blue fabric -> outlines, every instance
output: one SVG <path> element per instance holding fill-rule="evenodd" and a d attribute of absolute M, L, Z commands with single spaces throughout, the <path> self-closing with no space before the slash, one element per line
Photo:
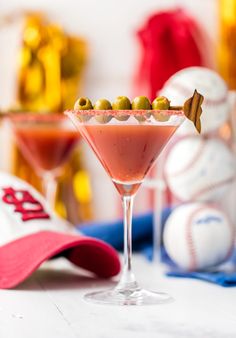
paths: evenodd
<path fill-rule="evenodd" d="M 168 273 L 167 271 L 167 276 L 174 277 L 190 278 L 194 279 L 198 279 L 206 281 L 220 285 L 224 287 L 231 287 L 236 286 L 236 272 L 224 272 L 220 271 L 210 272 L 191 272 L 173 271 L 169 271 Z"/>
<path fill-rule="evenodd" d="M 123 220 L 119 220 L 114 222 L 88 223 L 79 226 L 78 229 L 79 231 L 88 236 L 97 238 L 102 240 L 108 243 L 118 250 L 123 250 Z M 133 251 L 141 251 L 148 252 L 147 256 L 152 259 L 153 223 L 153 217 L 152 212 L 133 217 L 132 228 Z M 170 209 L 167 208 L 163 211 L 161 219 L 163 225 L 170 214 Z"/>
<path fill-rule="evenodd" d="M 162 261 L 168 265 L 170 269 L 167 273 L 167 276 L 173 277 L 192 278 L 206 281 L 226 287 L 236 286 L 236 272 L 223 271 L 209 272 L 192 272 L 180 271 L 172 260 L 168 256 L 168 255 L 162 247 L 161 254 Z M 150 212 L 133 218 L 133 227 L 132 231 L 133 237 L 133 251 L 140 252 L 149 260 L 151 261 L 153 257 L 152 235 L 153 231 L 153 216 Z M 78 227 L 79 231 L 88 236 L 100 239 L 108 243 L 118 250 L 123 250 L 123 220 L 119 220 L 111 223 L 110 222 L 104 223 L 88 223 Z M 162 212 L 162 224 L 163 226 L 170 213 L 171 209 L 167 208 Z M 236 266 L 236 249 L 230 259 L 232 265 Z"/>
<path fill-rule="evenodd" d="M 102 240 L 108 243 L 118 250 L 123 250 L 123 220 L 119 220 L 112 223 L 95 223 L 97 224 L 88 223 L 78 228 L 82 233 L 88 236 L 97 238 Z M 152 244 L 152 214 L 148 213 L 137 217 L 134 217 L 133 222 L 133 227 L 132 231 L 133 237 L 133 251 L 140 251 L 143 246 Z"/>

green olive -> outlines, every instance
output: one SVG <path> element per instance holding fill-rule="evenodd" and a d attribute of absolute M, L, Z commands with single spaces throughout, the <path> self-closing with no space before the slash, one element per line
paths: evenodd
<path fill-rule="evenodd" d="M 131 108 L 131 104 L 129 98 L 125 96 L 118 96 L 115 100 L 112 105 L 112 109 L 115 110 L 130 110 Z M 119 112 L 117 112 L 117 113 L 115 116 L 116 119 L 120 121 L 124 121 L 128 120 L 129 116 L 129 115 Z"/>
<path fill-rule="evenodd" d="M 134 98 L 134 99 L 132 103 L 132 109 L 135 110 L 147 110 L 151 109 L 151 105 L 149 99 L 147 97 L 143 96 L 141 96 Z"/>
<path fill-rule="evenodd" d="M 91 101 L 86 97 L 80 97 L 76 102 L 74 106 L 74 109 L 77 110 L 89 110 L 93 109 L 93 107 Z"/>
<path fill-rule="evenodd" d="M 112 119 L 112 115 L 98 114 L 95 116 L 96 121 L 102 124 L 106 124 L 107 123 Z"/>
<path fill-rule="evenodd" d="M 164 122 L 169 120 L 170 119 L 170 115 L 166 114 L 163 112 L 154 112 L 153 115 L 155 119 L 156 120 L 160 122 Z"/>
<path fill-rule="evenodd" d="M 108 100 L 104 99 L 99 99 L 99 101 L 98 99 L 94 105 L 94 109 L 97 110 L 110 110 L 112 109 L 111 104 Z"/>
<path fill-rule="evenodd" d="M 125 114 L 123 113 L 119 113 L 119 112 L 113 116 L 115 117 L 115 118 L 120 121 L 125 121 L 129 119 L 130 115 Z"/>
<path fill-rule="evenodd" d="M 89 110 L 93 109 L 93 107 L 91 101 L 86 97 L 80 97 L 76 102 L 74 106 L 74 109 L 78 111 L 81 110 Z M 82 113 L 84 114 L 78 114 L 78 117 L 81 122 L 85 122 L 89 120 L 91 117 L 91 115 Z"/>
<path fill-rule="evenodd" d="M 148 120 L 150 118 L 151 114 L 149 112 L 145 114 L 140 115 L 142 114 L 138 115 L 134 115 L 135 119 L 139 121 L 140 122 L 144 122 Z"/>
<path fill-rule="evenodd" d="M 145 117 L 140 115 L 141 116 L 137 115 L 136 114 L 135 119 L 140 122 L 145 122 L 146 121 Z"/>
<path fill-rule="evenodd" d="M 112 109 L 111 105 L 109 101 L 105 99 L 98 99 L 94 105 L 94 109 L 97 110 L 110 110 Z M 112 116 L 110 115 L 101 114 L 97 114 L 95 117 L 96 120 L 100 123 L 104 124 L 109 122 L 112 118 Z"/>
<path fill-rule="evenodd" d="M 170 107 L 170 102 L 166 97 L 162 96 L 155 98 L 153 102 L 152 101 L 152 106 L 153 110 L 168 110 Z M 162 122 L 168 121 L 170 117 L 170 115 L 166 114 L 163 112 L 153 112 L 153 115 L 156 120 Z"/>
<path fill-rule="evenodd" d="M 115 110 L 130 110 L 131 108 L 131 104 L 129 98 L 125 96 L 118 96 L 115 100 L 112 105 L 112 109 Z"/>
<path fill-rule="evenodd" d="M 170 102 L 166 97 L 162 96 L 155 98 L 152 103 L 152 109 L 155 110 L 168 110 L 170 106 Z"/>

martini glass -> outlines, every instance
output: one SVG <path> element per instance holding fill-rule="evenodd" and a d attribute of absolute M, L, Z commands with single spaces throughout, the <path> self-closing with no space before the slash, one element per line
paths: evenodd
<path fill-rule="evenodd" d="M 172 301 L 172 297 L 164 293 L 149 291 L 141 288 L 138 284 L 132 269 L 132 210 L 134 197 L 149 170 L 165 145 L 180 124 L 184 121 L 185 117 L 183 111 L 153 111 L 129 110 L 125 111 L 103 110 L 88 110 L 86 111 L 67 111 L 66 113 L 75 125 L 80 133 L 89 144 L 112 180 L 121 197 L 124 211 L 124 265 L 120 280 L 117 286 L 113 289 L 95 292 L 85 295 L 85 300 L 103 304 L 128 305 L 148 305 L 164 303 Z"/>
<path fill-rule="evenodd" d="M 11 124 L 17 144 L 22 153 L 25 158 L 34 169 L 37 175 L 41 177 L 42 181 L 43 191 L 47 201 L 54 208 L 57 183 L 57 178 L 61 171 L 63 165 L 66 161 L 75 145 L 80 138 L 80 134 L 75 131 L 64 114 L 40 113 L 30 113 L 13 113 L 8 115 L 8 118 Z"/>

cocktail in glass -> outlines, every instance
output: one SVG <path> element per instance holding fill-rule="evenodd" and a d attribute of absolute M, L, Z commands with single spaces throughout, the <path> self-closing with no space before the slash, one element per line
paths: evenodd
<path fill-rule="evenodd" d="M 17 144 L 23 155 L 33 168 L 38 175 L 42 178 L 43 190 L 46 198 L 50 205 L 54 207 L 56 188 L 56 179 L 59 174 L 62 167 L 68 158 L 72 150 L 75 146 L 80 138 L 80 134 L 75 131 L 73 127 L 64 114 L 40 113 L 13 113 L 8 115 Z"/>
<path fill-rule="evenodd" d="M 67 111 L 66 113 L 73 122 L 81 134 L 87 141 L 100 161 L 112 180 L 122 199 L 124 211 L 124 266 L 120 281 L 116 287 L 111 290 L 94 292 L 86 295 L 86 300 L 106 304 L 129 305 L 137 305 L 158 304 L 168 302 L 172 300 L 170 296 L 164 293 L 151 292 L 140 288 L 131 269 L 132 243 L 132 210 L 134 197 L 149 170 L 157 158 L 161 151 L 172 135 L 185 118 L 184 114 L 181 110 L 177 111 L 169 110 L 164 111 L 130 110 L 125 111 L 103 110 L 83 110 L 81 111 Z"/>

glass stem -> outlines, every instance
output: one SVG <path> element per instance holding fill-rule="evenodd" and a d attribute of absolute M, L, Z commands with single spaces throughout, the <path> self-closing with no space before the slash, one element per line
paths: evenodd
<path fill-rule="evenodd" d="M 53 173 L 47 172 L 42 175 L 42 179 L 43 193 L 50 207 L 51 207 L 53 211 L 55 207 L 55 199 L 56 195 L 57 183 L 55 175 Z"/>
<path fill-rule="evenodd" d="M 154 190 L 154 202 L 153 223 L 153 262 L 159 264 L 163 263 L 162 262 L 161 250 L 162 238 L 162 221 L 163 199 L 164 193 L 165 187 L 166 189 L 163 174 L 163 170 L 164 158 L 162 154 L 161 154 L 158 159 L 157 164 L 157 168 L 156 181 L 158 185 Z"/>
<path fill-rule="evenodd" d="M 126 290 L 130 292 L 131 292 L 135 291 L 139 289 L 134 275 L 132 271 L 132 213 L 134 196 L 123 196 L 122 198 L 124 214 L 124 265 L 120 281 L 117 286 L 116 289 L 121 290 Z"/>

